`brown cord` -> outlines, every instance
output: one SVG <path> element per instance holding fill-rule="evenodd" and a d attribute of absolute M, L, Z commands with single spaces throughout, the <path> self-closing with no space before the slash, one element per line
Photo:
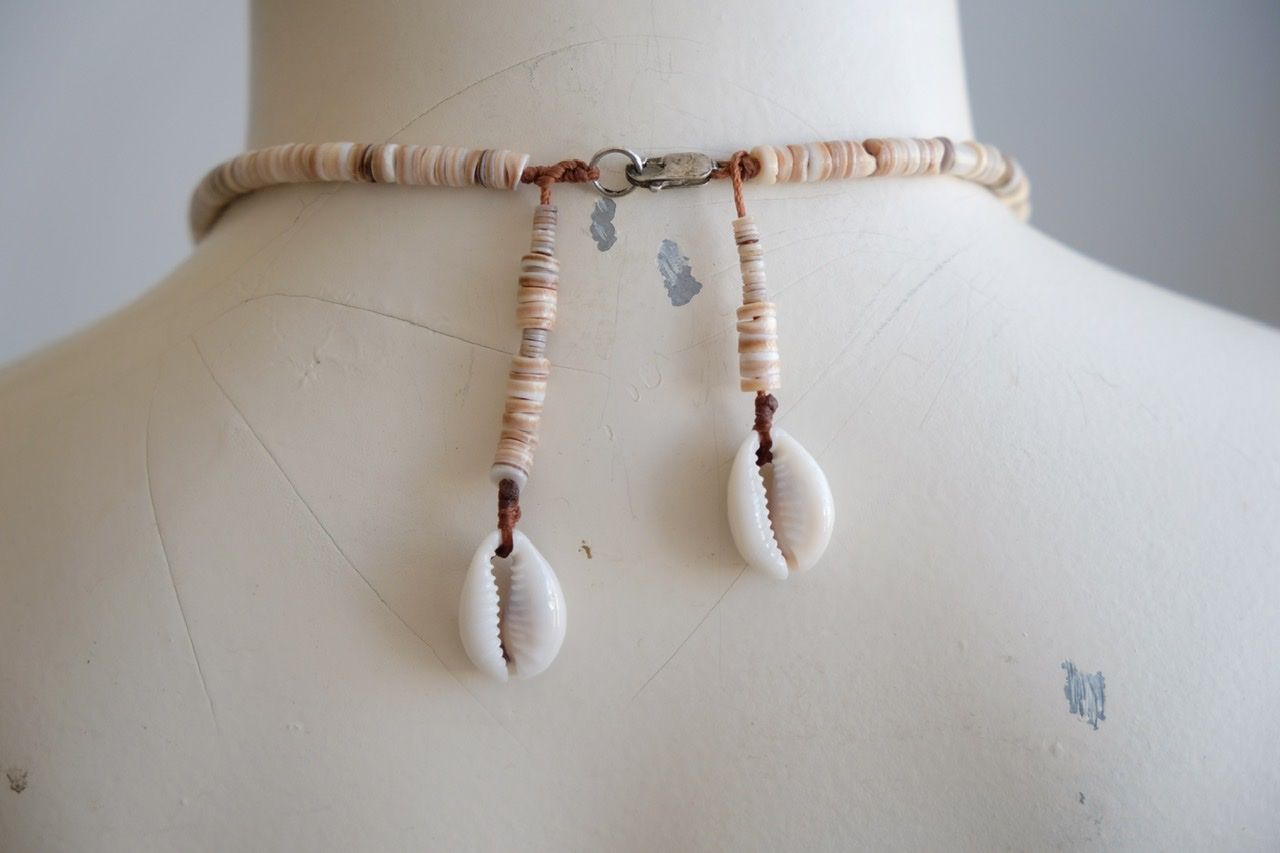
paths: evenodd
<path fill-rule="evenodd" d="M 733 154 L 729 160 L 713 173 L 713 177 L 718 178 L 727 177 L 731 179 L 736 212 L 740 220 L 747 216 L 743 191 L 743 182 L 759 173 L 761 164 L 746 150 L 739 150 Z M 756 454 L 757 465 L 761 467 L 773 461 L 771 432 L 773 417 L 779 406 L 778 399 L 763 389 L 756 393 L 755 404 L 755 417 L 753 428 L 759 435 L 759 444 Z"/>
<path fill-rule="evenodd" d="M 744 217 L 746 213 L 743 192 L 743 182 L 756 176 L 760 170 L 760 164 L 750 153 L 744 150 L 739 150 L 712 173 L 711 177 L 718 179 L 727 177 L 731 180 L 735 205 L 738 218 Z"/>
<path fill-rule="evenodd" d="M 551 186 L 555 183 L 586 183 L 600 179 L 600 170 L 579 159 L 569 159 L 550 165 L 533 165 L 525 167 L 521 176 L 521 183 L 530 183 L 538 185 L 541 191 L 540 204 L 551 204 Z"/>
<path fill-rule="evenodd" d="M 519 487 L 512 479 L 504 479 L 499 482 L 498 493 L 498 528 L 501 534 L 501 541 L 495 553 L 498 558 L 505 558 L 510 555 L 514 547 L 513 536 L 515 527 L 521 516 L 521 511 L 519 503 Z"/>
<path fill-rule="evenodd" d="M 738 151 L 735 155 L 741 155 L 740 166 L 744 179 L 750 180 L 760 173 L 761 167 L 755 156 L 745 151 Z M 717 167 L 711 174 L 711 179 L 723 179 L 731 177 L 730 169 L 733 157 L 729 160 L 717 162 Z"/>
<path fill-rule="evenodd" d="M 771 394 L 764 391 L 758 391 L 755 400 L 755 418 L 753 429 L 759 433 L 759 447 L 756 454 L 757 465 L 761 467 L 773 461 L 771 429 L 773 417 L 779 406 L 778 400 Z"/>

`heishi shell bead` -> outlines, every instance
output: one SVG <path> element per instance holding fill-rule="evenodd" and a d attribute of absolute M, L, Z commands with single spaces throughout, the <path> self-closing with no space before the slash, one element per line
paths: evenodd
<path fill-rule="evenodd" d="M 790 156 L 790 167 L 788 179 L 793 182 L 805 182 L 808 172 L 809 149 L 806 145 L 787 145 Z"/>
<path fill-rule="evenodd" d="M 737 309 L 737 327 L 741 390 L 751 392 L 776 390 L 781 387 L 780 359 L 777 340 L 776 308 L 770 303 L 751 303 Z"/>
<path fill-rule="evenodd" d="M 755 147 L 750 153 L 759 165 L 759 171 L 753 180 L 763 184 L 812 182 L 867 177 L 876 171 L 876 160 L 858 141 L 838 140 L 795 145 L 778 146 L 764 145 Z"/>
<path fill-rule="evenodd" d="M 777 159 L 777 174 L 776 181 L 779 183 L 785 183 L 792 180 L 792 154 L 789 146 L 774 146 L 773 150 Z"/>
<path fill-rule="evenodd" d="M 767 288 L 762 246 L 759 242 L 758 228 L 750 215 L 733 220 L 734 237 L 738 248 L 743 291 L 743 305 L 737 311 L 738 345 L 741 389 L 745 391 L 771 391 L 781 387 L 781 378 L 777 339 L 776 307 L 767 300 Z"/>
<path fill-rule="evenodd" d="M 767 280 L 763 256 L 763 249 L 758 242 L 739 244 L 740 267 L 743 287 L 743 298 L 744 304 L 767 301 L 767 292 L 766 288 Z"/>
<path fill-rule="evenodd" d="M 508 478 L 523 489 L 531 470 L 539 426 L 551 365 L 545 354 L 548 335 L 555 323 L 557 306 L 558 262 L 554 257 L 557 211 L 552 205 L 538 205 L 534 210 L 531 250 L 522 257 L 517 296 L 517 323 L 522 330 L 519 352 L 513 357 L 507 383 L 502 428 L 490 471 L 490 479 L 495 485 Z"/>
<path fill-rule="evenodd" d="M 494 569 L 495 552 L 500 542 L 500 533 L 495 530 L 485 537 L 475 553 L 464 582 L 459 611 L 459 626 L 462 643 L 469 658 L 479 670 L 502 682 L 512 678 L 530 678 L 544 672 L 555 659 L 565 638 L 566 610 L 562 589 L 552 568 L 523 533 L 513 531 L 513 549 L 510 557 L 511 583 L 505 602 L 501 600 Z"/>
<path fill-rule="evenodd" d="M 785 431 L 775 428 L 771 431 L 773 461 L 763 467 L 757 465 L 756 454 L 760 444 L 759 434 L 752 431 L 740 447 L 731 466 L 728 489 L 728 510 L 730 530 L 741 556 L 753 568 L 776 579 L 785 579 L 791 572 L 804 571 L 816 564 L 828 546 L 834 525 L 834 503 L 827 479 L 813 457 Z"/>
<path fill-rule="evenodd" d="M 522 286 L 517 296 L 517 324 L 522 328 L 550 329 L 554 327 L 557 310 L 557 293 L 555 289 L 531 286 Z"/>
<path fill-rule="evenodd" d="M 774 184 L 777 180 L 778 172 L 778 161 L 776 153 L 771 145 L 759 146 L 752 150 L 751 155 L 759 165 L 760 169 L 754 180 L 766 185 Z"/>
<path fill-rule="evenodd" d="M 826 143 L 819 142 L 807 145 L 808 153 L 808 166 L 805 177 L 805 182 L 814 182 L 825 180 L 831 176 L 833 169 L 833 159 Z"/>

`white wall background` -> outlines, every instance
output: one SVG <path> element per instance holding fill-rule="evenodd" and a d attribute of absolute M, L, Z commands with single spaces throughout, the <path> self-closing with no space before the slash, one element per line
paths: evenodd
<path fill-rule="evenodd" d="M 1029 3 L 1024 0 L 960 0 L 977 134 L 1019 155 L 1033 178 L 1036 226 L 1111 265 L 1218 304 L 1280 325 L 1280 30 L 1280 4 L 1267 0 L 1209 3 L 1184 0 L 1076 0 L 1070 3 Z M 189 247 L 184 216 L 187 194 L 208 167 L 242 148 L 246 107 L 247 17 L 245 3 L 189 0 L 119 0 L 110 4 L 0 1 L 0 172 L 0 362 L 49 342 L 129 302 L 183 258 Z"/>

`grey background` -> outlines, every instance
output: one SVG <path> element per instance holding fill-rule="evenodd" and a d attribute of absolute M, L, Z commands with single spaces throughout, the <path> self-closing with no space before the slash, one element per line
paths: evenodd
<path fill-rule="evenodd" d="M 1280 119 L 1280 5 L 1271 0 L 1207 3 L 1188 0 L 1076 0 L 1070 3 L 1030 3 L 1023 0 L 960 0 L 977 136 L 1017 154 L 1033 177 L 1036 226 L 1088 255 L 1174 289 L 1280 326 L 1280 170 L 1276 165 Z M 189 252 L 184 210 L 190 189 L 209 166 L 242 149 L 246 107 L 247 13 L 244 3 L 203 3 L 196 0 L 122 0 L 109 4 L 62 2 L 16 4 L 3 0 L 0 10 L 0 234 L 0 361 L 15 358 L 123 305 L 149 287 Z"/>
<path fill-rule="evenodd" d="M 1280 55 L 1280 4 L 1273 0 L 1073 0 L 1069 2 L 1028 2 L 1024 0 L 959 0 L 976 134 L 1016 154 L 1032 178 L 1033 224 L 1059 240 L 1113 266 L 1209 302 L 1280 325 Z"/>

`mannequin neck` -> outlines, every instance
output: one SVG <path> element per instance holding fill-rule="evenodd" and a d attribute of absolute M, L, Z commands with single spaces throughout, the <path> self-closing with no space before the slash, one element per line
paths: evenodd
<path fill-rule="evenodd" d="M 250 146 L 324 140 L 399 141 L 510 148 L 531 153 L 536 160 L 586 155 L 604 145 L 621 145 L 652 151 L 692 148 L 722 155 L 742 146 L 873 136 L 971 136 L 956 11 L 951 1 L 891 3 L 880 0 L 836 0 L 782 4 L 748 0 L 689 3 L 668 0 L 595 3 L 566 0 L 532 3 L 498 0 L 477 12 L 474 0 L 403 0 L 353 7 L 337 0 L 258 3 L 253 11 Z"/>

